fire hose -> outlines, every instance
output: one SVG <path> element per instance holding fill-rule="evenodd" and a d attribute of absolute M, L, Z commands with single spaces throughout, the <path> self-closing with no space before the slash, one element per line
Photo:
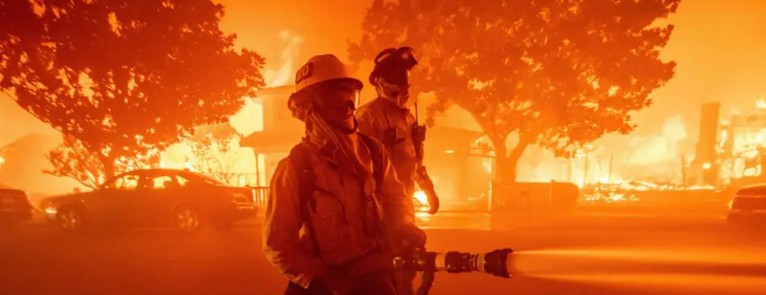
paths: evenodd
<path fill-rule="evenodd" d="M 510 278 L 512 270 L 512 249 L 507 248 L 505 249 L 500 249 L 485 253 L 478 253 L 451 251 L 445 253 L 431 252 L 420 250 L 409 254 L 394 257 L 393 262 L 394 269 L 399 270 L 408 270 L 421 271 L 423 275 L 422 283 L 418 289 L 416 294 L 421 295 L 425 295 L 429 293 L 435 279 L 435 273 L 443 271 L 451 273 L 481 272 L 504 278 Z"/>
<path fill-rule="evenodd" d="M 509 248 L 495 250 L 485 253 L 478 253 L 451 251 L 445 253 L 425 251 L 421 248 L 403 255 L 391 256 L 381 255 L 350 270 L 352 274 L 359 274 L 368 272 L 370 268 L 382 264 L 394 270 L 405 271 L 416 271 L 422 273 L 422 279 L 416 295 L 427 295 L 433 285 L 436 272 L 458 273 L 479 272 L 505 278 L 510 278 L 513 271 L 513 263 L 512 258 L 513 250 Z"/>
<path fill-rule="evenodd" d="M 415 271 L 423 273 L 421 283 L 417 290 L 417 295 L 427 295 L 433 285 L 437 272 L 458 273 L 479 272 L 505 278 L 510 278 L 513 271 L 513 250 L 509 248 L 499 249 L 484 253 L 478 253 L 451 251 L 444 253 L 427 251 L 421 247 L 407 253 L 394 256 L 382 254 L 374 255 L 366 259 L 365 263 L 357 263 L 347 271 L 353 276 L 366 273 L 381 266 L 397 271 Z"/>

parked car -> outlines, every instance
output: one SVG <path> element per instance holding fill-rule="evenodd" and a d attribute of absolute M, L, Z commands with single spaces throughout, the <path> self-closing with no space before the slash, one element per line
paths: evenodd
<path fill-rule="evenodd" d="M 32 216 L 34 209 L 30 203 L 27 193 L 23 190 L 15 189 L 0 184 L 0 226 L 12 226 L 19 222 L 29 220 Z"/>
<path fill-rule="evenodd" d="M 766 183 L 762 183 L 745 187 L 737 191 L 736 195 L 729 203 L 729 210 L 727 218 L 727 221 L 734 223 L 761 221 L 766 221 Z"/>
<path fill-rule="evenodd" d="M 43 203 L 43 211 L 48 219 L 66 232 L 80 232 L 94 225 L 115 225 L 137 227 L 158 227 L 171 226 L 186 232 L 196 231 L 204 225 L 228 226 L 237 221 L 255 214 L 257 209 L 253 202 L 254 192 L 249 188 L 228 186 L 219 181 L 204 175 L 184 170 L 153 169 L 131 171 L 112 178 L 93 191 L 50 198 Z"/>

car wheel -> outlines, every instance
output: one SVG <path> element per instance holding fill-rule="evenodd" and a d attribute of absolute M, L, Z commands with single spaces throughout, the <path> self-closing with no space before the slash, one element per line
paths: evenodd
<path fill-rule="evenodd" d="M 198 211 L 186 206 L 181 206 L 176 209 L 172 215 L 173 221 L 174 226 L 179 230 L 186 232 L 194 232 L 200 229 L 201 223 L 200 215 Z"/>
<path fill-rule="evenodd" d="M 74 208 L 62 208 L 56 215 L 56 222 L 59 228 L 64 231 L 70 233 L 79 233 L 84 231 L 85 227 L 85 217 L 81 210 Z"/>

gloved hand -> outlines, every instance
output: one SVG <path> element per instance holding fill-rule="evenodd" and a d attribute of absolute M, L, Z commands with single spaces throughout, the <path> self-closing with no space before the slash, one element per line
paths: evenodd
<path fill-rule="evenodd" d="M 349 295 L 353 290 L 353 283 L 352 278 L 336 268 L 330 267 L 322 274 L 314 278 L 309 289 L 317 288 L 329 290 L 334 295 Z"/>
<path fill-rule="evenodd" d="M 401 245 L 402 249 L 406 251 L 412 250 L 418 248 L 424 248 L 426 243 L 427 238 L 425 232 L 414 224 L 406 224 L 396 229 L 395 239 L 401 241 Z"/>
<path fill-rule="evenodd" d="M 421 165 L 416 169 L 417 177 L 417 181 L 418 185 L 425 193 L 428 199 L 429 207 L 429 214 L 433 215 L 438 212 L 440 205 L 439 199 L 435 191 L 434 185 L 427 172 L 426 167 Z"/>

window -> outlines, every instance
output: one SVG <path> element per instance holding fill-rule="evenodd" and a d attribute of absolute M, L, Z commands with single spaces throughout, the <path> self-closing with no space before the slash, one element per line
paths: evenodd
<path fill-rule="evenodd" d="M 151 189 L 161 190 L 163 189 L 172 188 L 178 185 L 176 183 L 171 176 L 165 175 L 161 175 L 163 176 L 156 176 L 152 178 L 151 179 L 150 184 L 151 182 Z"/>
<path fill-rule="evenodd" d="M 106 183 L 103 187 L 107 189 L 128 190 L 136 190 L 139 180 L 139 175 L 124 175 L 111 181 Z"/>
<path fill-rule="evenodd" d="M 762 186 L 758 186 L 748 187 L 741 189 L 737 192 L 737 195 L 742 196 L 742 195 L 747 196 L 762 196 L 766 195 L 766 187 Z"/>
<path fill-rule="evenodd" d="M 179 175 L 176 175 L 177 183 L 178 181 L 179 186 L 184 187 L 188 185 L 190 181 L 186 178 L 183 177 Z"/>
<path fill-rule="evenodd" d="M 208 184 L 215 185 L 219 185 L 223 184 L 223 183 L 216 179 L 212 177 L 206 176 L 208 175 L 203 175 L 199 174 L 198 176 L 202 179 L 202 181 Z"/>
<path fill-rule="evenodd" d="M 183 187 L 191 184 L 194 185 L 200 185 L 204 184 L 211 185 L 222 185 L 223 183 L 214 178 L 202 174 L 192 173 L 186 173 L 182 175 L 176 175 L 179 185 Z"/>

